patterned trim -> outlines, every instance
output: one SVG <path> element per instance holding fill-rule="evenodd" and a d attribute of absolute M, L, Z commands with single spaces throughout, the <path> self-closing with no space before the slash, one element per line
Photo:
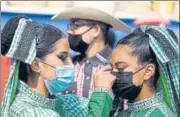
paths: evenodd
<path fill-rule="evenodd" d="M 21 37 L 23 32 L 22 32 L 25 28 L 26 23 L 25 25 L 25 23 L 27 20 L 23 18 L 19 21 L 19 24 L 16 31 L 15 30 L 15 35 L 14 35 L 12 43 L 8 52 L 6 55 L 7 56 L 13 58 L 13 56 L 18 47 L 18 45 L 21 39 L 20 37 Z"/>
<path fill-rule="evenodd" d="M 155 107 L 156 108 L 152 108 L 143 116 L 145 117 L 149 117 L 152 112 L 157 108 Z"/>
<path fill-rule="evenodd" d="M 12 81 L 13 75 L 15 71 L 16 64 L 16 60 L 13 60 L 12 58 L 12 63 L 9 77 L 5 88 L 5 93 L 3 99 L 2 106 L 1 107 L 2 111 L 1 109 L 2 115 L 1 113 L 2 117 L 7 117 L 8 116 L 7 113 L 8 115 L 8 110 L 10 106 L 10 101 L 12 100 L 10 100 L 12 88 Z"/>
<path fill-rule="evenodd" d="M 34 59 L 36 55 L 36 40 L 35 27 L 36 29 L 38 25 L 42 30 L 42 27 L 34 22 L 33 22 L 30 20 L 28 20 L 23 18 L 19 20 L 19 23 L 14 35 L 13 40 L 11 44 L 10 48 L 6 55 L 13 59 L 13 65 L 11 66 L 10 75 L 6 86 L 4 98 L 2 104 L 2 115 L 3 117 L 7 117 L 9 115 L 7 115 L 11 104 L 11 100 L 12 102 L 14 98 L 14 94 L 16 93 L 16 91 L 18 80 L 18 73 L 19 67 L 17 63 L 18 62 L 22 61 L 26 63 L 31 64 Z M 32 45 L 29 45 L 30 44 Z"/>
<path fill-rule="evenodd" d="M 112 90 L 107 88 L 103 88 L 99 87 L 100 88 L 96 88 L 95 87 L 94 92 L 104 92 L 108 94 L 112 99 L 113 100 L 114 99 L 114 95 Z"/>
<path fill-rule="evenodd" d="M 149 42 L 152 49 L 156 55 L 158 59 L 158 63 L 160 67 L 161 75 L 164 74 L 165 76 L 165 78 L 161 80 L 159 80 L 162 85 L 162 81 L 166 81 L 167 83 L 167 88 L 166 86 L 160 87 L 164 92 L 165 93 L 169 93 L 164 95 L 166 95 L 166 99 L 170 100 L 173 111 L 176 113 L 178 109 L 178 104 L 177 106 L 174 102 L 180 99 L 180 94 L 179 89 L 180 91 L 179 78 L 179 50 L 178 45 L 174 40 L 167 30 L 165 26 L 140 26 L 141 30 L 148 35 L 150 39 Z M 152 31 L 153 33 L 147 31 L 150 29 L 154 29 Z M 173 83 L 169 81 L 172 79 Z M 167 71 L 169 66 L 169 71 Z M 177 108 L 177 109 L 175 109 L 175 105 Z M 174 84 L 174 88 L 173 86 Z M 169 95 L 170 93 L 170 97 Z"/>
<path fill-rule="evenodd" d="M 39 94 L 23 82 L 21 81 L 20 80 L 18 89 L 19 93 L 20 93 L 25 95 L 36 102 L 37 102 L 42 106 L 50 109 L 54 109 L 55 107 L 55 101 L 57 100 L 53 99 L 50 99 L 43 96 Z"/>
<path fill-rule="evenodd" d="M 164 98 L 163 93 L 164 92 L 159 92 L 157 93 L 151 97 L 141 101 L 133 103 L 128 103 L 128 109 L 132 111 L 139 111 L 150 108 L 154 107 L 161 104 L 163 101 L 163 96 Z"/>

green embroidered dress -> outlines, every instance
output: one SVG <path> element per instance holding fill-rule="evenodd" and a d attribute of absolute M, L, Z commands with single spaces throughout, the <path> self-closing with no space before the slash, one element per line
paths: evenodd
<path fill-rule="evenodd" d="M 60 114 L 55 111 L 55 104 L 56 100 L 54 99 L 49 99 L 45 97 L 42 96 L 36 92 L 27 85 L 21 81 L 20 81 L 19 85 L 15 99 L 10 107 L 8 114 L 9 117 L 51 117 L 61 117 L 58 115 Z"/>
<path fill-rule="evenodd" d="M 133 103 L 128 103 L 128 109 L 120 113 L 119 113 L 118 117 L 177 117 L 174 114 L 163 100 L 163 92 L 159 92 L 157 93 L 151 97 L 141 101 Z"/>
<path fill-rule="evenodd" d="M 54 99 L 50 99 L 40 95 L 26 84 L 20 80 L 15 99 L 10 107 L 8 114 L 8 117 L 109 117 L 109 113 L 112 106 L 112 99 L 108 93 L 100 91 L 98 92 L 99 91 L 94 92 L 90 100 L 88 105 L 88 100 L 83 99 L 79 98 L 75 95 L 60 95 L 58 98 Z M 88 111 L 88 107 L 89 105 L 89 113 Z"/>
<path fill-rule="evenodd" d="M 90 100 L 83 99 L 71 94 L 67 95 L 59 95 L 53 99 L 46 98 L 39 94 L 26 84 L 19 80 L 19 74 L 20 64 L 21 62 L 31 65 L 36 56 L 36 47 L 37 43 L 36 43 L 39 38 L 38 34 L 47 31 L 45 27 L 48 25 L 44 25 L 38 24 L 29 19 L 18 17 L 12 17 L 5 26 L 5 31 L 3 31 L 3 35 L 4 41 L 13 37 L 11 45 L 7 53 L 4 53 L 4 55 L 9 57 L 12 59 L 12 63 L 9 78 L 6 85 L 4 97 L 1 106 L 1 116 L 4 117 L 109 117 L 109 115 L 112 105 L 113 96 L 111 91 L 105 88 L 97 88 L 90 99 Z M 17 30 L 15 26 L 12 29 L 12 26 L 17 25 Z M 12 34 L 13 29 L 15 34 L 13 36 Z M 12 37 L 6 37 L 11 34 Z M 6 44 L 2 46 L 7 47 Z"/>

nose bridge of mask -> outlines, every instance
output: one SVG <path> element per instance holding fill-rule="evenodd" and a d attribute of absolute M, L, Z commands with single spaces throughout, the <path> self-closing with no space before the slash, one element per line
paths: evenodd
<path fill-rule="evenodd" d="M 56 66 L 56 77 L 59 78 L 64 78 L 71 77 L 75 75 L 74 69 L 74 65 L 66 65 L 64 66 Z"/>

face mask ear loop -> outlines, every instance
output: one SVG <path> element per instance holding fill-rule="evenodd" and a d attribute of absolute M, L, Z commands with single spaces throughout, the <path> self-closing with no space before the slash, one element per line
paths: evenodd
<path fill-rule="evenodd" d="M 148 64 L 146 65 L 140 69 L 133 73 L 133 75 L 137 73 L 146 67 Z"/>
<path fill-rule="evenodd" d="M 81 35 L 81 36 L 88 32 L 89 31 L 94 27 L 94 25 L 92 26 L 86 31 L 79 35 Z M 94 42 L 95 38 L 91 43 L 87 44 L 90 45 Z M 86 43 L 86 42 L 85 41 L 85 43 Z"/>
<path fill-rule="evenodd" d="M 38 61 L 40 61 L 41 62 L 54 68 L 56 68 L 56 67 L 49 64 L 38 58 L 37 57 Z"/>
<path fill-rule="evenodd" d="M 83 35 L 92 29 L 94 26 L 91 26 L 90 28 L 81 34 L 77 34 L 80 35 L 82 36 Z"/>
<path fill-rule="evenodd" d="M 146 67 L 148 64 L 146 65 L 140 69 L 133 73 L 133 75 L 134 75 Z M 142 85 L 140 85 L 141 89 L 143 87 L 144 81 L 144 79 Z"/>

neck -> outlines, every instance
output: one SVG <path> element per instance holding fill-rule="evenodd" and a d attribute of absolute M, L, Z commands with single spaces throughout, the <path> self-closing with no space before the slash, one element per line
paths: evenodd
<path fill-rule="evenodd" d="M 94 56 L 99 52 L 103 50 L 105 46 L 105 42 L 104 39 L 100 38 L 102 39 L 95 39 L 93 43 L 91 44 L 86 52 L 87 59 L 88 58 L 90 58 Z"/>
<path fill-rule="evenodd" d="M 27 84 L 37 92 L 43 96 L 48 97 L 49 94 L 44 82 L 44 78 L 41 76 L 29 76 L 28 79 Z"/>
<path fill-rule="evenodd" d="M 147 85 L 143 85 L 143 87 L 140 93 L 136 99 L 135 98 L 135 102 L 137 102 L 148 98 L 152 96 L 156 93 L 156 90 L 154 88 L 150 87 Z"/>

